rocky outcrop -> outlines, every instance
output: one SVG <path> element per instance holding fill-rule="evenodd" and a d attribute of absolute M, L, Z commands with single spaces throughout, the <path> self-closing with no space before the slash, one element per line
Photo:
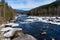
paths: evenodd
<path fill-rule="evenodd" d="M 38 40 L 32 36 L 28 34 L 24 34 L 23 32 L 16 32 L 15 37 L 14 36 L 12 40 Z"/>

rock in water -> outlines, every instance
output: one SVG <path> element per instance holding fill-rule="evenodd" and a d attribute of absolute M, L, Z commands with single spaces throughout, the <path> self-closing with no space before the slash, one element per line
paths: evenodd
<path fill-rule="evenodd" d="M 16 35 L 16 37 L 11 40 L 37 40 L 37 39 L 30 35 L 26 34 L 25 34 L 22 32 L 18 32 L 18 35 Z M 15 33 L 17 34 L 17 32 Z"/>

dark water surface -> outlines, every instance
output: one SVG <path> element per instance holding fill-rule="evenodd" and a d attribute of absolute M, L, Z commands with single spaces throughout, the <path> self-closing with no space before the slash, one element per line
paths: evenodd
<path fill-rule="evenodd" d="M 29 23 L 22 24 L 17 21 L 15 22 L 20 24 L 19 29 L 20 27 L 23 28 L 23 32 L 27 34 L 29 34 L 35 37 L 36 38 L 38 39 L 36 40 L 42 40 L 46 39 L 47 40 L 51 40 L 51 38 L 54 38 L 56 40 L 60 40 L 60 25 L 53 24 L 41 22 L 37 22 Z M 44 34 L 42 34 L 44 35 L 40 34 L 44 32 L 46 32 L 46 34 Z"/>

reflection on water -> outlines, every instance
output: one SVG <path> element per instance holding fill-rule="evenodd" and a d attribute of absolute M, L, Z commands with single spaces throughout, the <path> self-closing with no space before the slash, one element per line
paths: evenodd
<path fill-rule="evenodd" d="M 28 34 L 32 35 L 38 39 L 36 40 L 45 40 L 43 39 L 51 40 L 51 38 L 54 38 L 56 40 L 60 40 L 60 25 L 52 24 L 48 23 L 38 22 L 28 23 L 22 24 L 17 21 L 18 22 L 15 22 L 20 24 L 20 26 L 18 26 L 23 28 L 23 32 Z M 46 32 L 46 34 L 41 34 L 44 32 Z"/>

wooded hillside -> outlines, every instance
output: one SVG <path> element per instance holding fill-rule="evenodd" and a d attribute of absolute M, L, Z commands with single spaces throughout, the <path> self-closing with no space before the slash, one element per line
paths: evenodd
<path fill-rule="evenodd" d="M 8 4 L 3 1 L 1 2 L 0 3 L 0 22 L 1 20 L 0 24 L 3 24 L 1 23 L 6 22 L 10 20 L 10 19 L 14 19 L 15 13 L 15 11 L 9 6 L 8 5 Z"/>
<path fill-rule="evenodd" d="M 60 16 L 60 1 L 56 1 L 50 4 L 45 5 L 35 8 L 31 10 L 30 10 L 28 14 L 35 16 Z"/>

